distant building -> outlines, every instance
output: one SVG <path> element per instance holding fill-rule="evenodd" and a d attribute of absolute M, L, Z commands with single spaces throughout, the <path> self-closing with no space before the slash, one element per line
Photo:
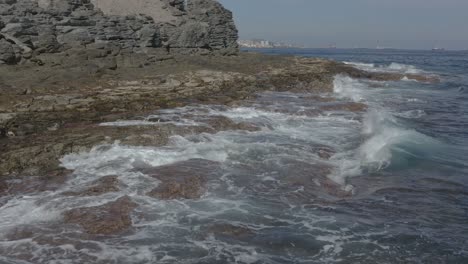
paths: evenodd
<path fill-rule="evenodd" d="M 304 46 L 297 45 L 271 41 L 267 40 L 259 39 L 252 39 L 250 40 L 238 40 L 238 43 L 240 47 L 245 48 L 304 48 Z"/>

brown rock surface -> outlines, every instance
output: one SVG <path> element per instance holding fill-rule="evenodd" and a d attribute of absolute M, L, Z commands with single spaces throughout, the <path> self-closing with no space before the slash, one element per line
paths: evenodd
<path fill-rule="evenodd" d="M 124 196 L 113 202 L 110 202 L 101 206 L 77 208 L 68 211 L 64 213 L 64 221 L 67 223 L 80 225 L 88 234 L 112 235 L 124 231 L 132 225 L 130 215 L 133 209 L 137 207 L 137 204 L 132 201 L 128 196 Z"/>
<path fill-rule="evenodd" d="M 340 111 L 359 112 L 363 112 L 367 110 L 368 106 L 367 105 L 363 103 L 351 102 L 336 102 L 336 103 L 324 105 L 320 107 L 321 110 L 326 111 Z"/>
<path fill-rule="evenodd" d="M 160 180 L 161 182 L 159 186 L 148 193 L 149 196 L 165 200 L 174 199 L 198 199 L 204 194 L 208 178 L 215 173 L 219 168 L 219 163 L 212 161 L 197 159 L 190 160 L 144 170 L 141 171 Z"/>

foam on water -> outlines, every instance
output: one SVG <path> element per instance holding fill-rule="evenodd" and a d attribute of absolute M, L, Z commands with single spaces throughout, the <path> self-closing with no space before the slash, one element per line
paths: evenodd
<path fill-rule="evenodd" d="M 412 65 L 408 65 L 394 62 L 387 65 L 378 65 L 370 63 L 350 62 L 343 62 L 346 64 L 351 65 L 359 69 L 372 72 L 391 72 L 395 73 L 414 74 L 419 74 L 424 73 L 424 71 L 420 69 L 419 69 Z"/>
<path fill-rule="evenodd" d="M 230 143 L 222 140 L 212 144 L 205 142 L 198 143 L 189 141 L 179 136 L 175 136 L 171 138 L 171 144 L 167 147 L 158 148 L 146 147 L 134 147 L 121 145 L 117 142 L 112 145 L 107 145 L 94 147 L 91 151 L 86 153 L 70 154 L 61 159 L 63 166 L 68 169 L 82 171 L 88 173 L 97 174 L 102 176 L 109 175 L 114 171 L 131 170 L 139 167 L 155 167 L 192 159 L 203 159 L 221 162 L 225 161 L 228 155 L 227 151 L 229 148 L 225 145 Z"/>

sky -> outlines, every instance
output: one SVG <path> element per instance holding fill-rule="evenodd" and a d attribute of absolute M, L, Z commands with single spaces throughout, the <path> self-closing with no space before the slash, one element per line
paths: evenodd
<path fill-rule="evenodd" d="M 256 38 L 300 44 L 312 47 L 325 47 L 336 42 L 337 47 L 346 48 L 358 47 L 363 48 L 375 48 L 378 44 L 382 47 L 413 49 L 430 49 L 434 47 L 450 49 L 468 49 L 468 0 L 219 0 L 226 7 L 233 12 L 241 40 Z"/>

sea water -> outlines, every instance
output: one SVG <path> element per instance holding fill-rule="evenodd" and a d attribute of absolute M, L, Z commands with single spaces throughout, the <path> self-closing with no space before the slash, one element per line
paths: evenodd
<path fill-rule="evenodd" d="M 468 54 L 461 52 L 426 52 L 422 51 L 269 49 L 265 53 L 327 58 L 341 61 L 367 71 L 438 75 L 441 83 L 422 83 L 405 79 L 389 82 L 374 82 L 352 79 L 343 75 L 335 76 L 333 93 L 316 95 L 281 92 L 265 92 L 239 106 L 194 105 L 155 112 L 153 116 L 161 116 L 177 125 L 207 125 L 185 118 L 188 114 L 201 117 L 224 116 L 239 122 L 248 122 L 259 127 L 258 131 L 227 131 L 210 134 L 205 133 L 171 137 L 169 144 L 163 147 L 128 146 L 117 143 L 97 147 L 88 152 L 67 155 L 61 159 L 62 166 L 75 172 L 59 190 L 10 197 L 0 208 L 0 263 L 468 263 Z M 161 182 L 141 170 L 195 159 L 205 159 L 221 165 L 209 176 L 205 193 L 199 200 L 162 200 L 145 195 Z M 96 206 L 115 200 L 126 195 L 139 205 L 132 215 L 132 230 L 108 237 L 88 238 L 78 227 L 62 224 L 62 213 L 72 208 Z M 95 197 L 63 197 L 62 192 L 74 190 L 107 175 L 117 175 L 123 187 L 119 191 Z M 368 106 L 366 111 L 319 110 L 330 96 L 341 103 L 361 103 Z M 100 124 L 106 126 L 158 125 L 149 118 Z M 12 239 L 6 236 L 12 229 L 33 227 L 33 235 L 25 238 Z M 212 226 L 230 226 L 235 232 L 214 232 Z M 328 156 L 319 155 L 322 150 L 328 151 Z"/>

